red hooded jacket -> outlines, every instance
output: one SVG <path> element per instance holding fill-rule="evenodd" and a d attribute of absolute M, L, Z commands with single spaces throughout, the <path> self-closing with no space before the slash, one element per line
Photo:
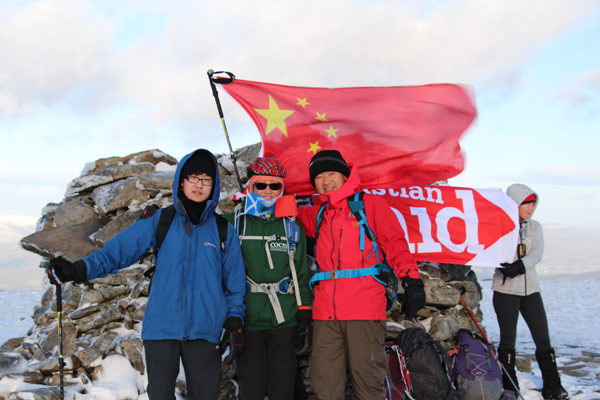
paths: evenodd
<path fill-rule="evenodd" d="M 315 203 L 322 202 L 313 206 L 299 207 L 298 218 L 308 236 L 315 236 L 317 214 L 322 203 L 326 203 L 319 231 L 316 249 L 316 261 L 322 271 L 363 268 L 373 267 L 377 262 L 372 243 L 366 236 L 364 240 L 364 251 L 360 251 L 360 227 L 348 205 L 347 198 L 360 191 L 360 180 L 357 167 L 353 165 L 349 178 L 340 189 L 317 196 Z M 345 278 L 334 280 L 324 280 L 314 287 L 313 318 L 317 320 L 386 320 L 386 306 L 385 287 L 370 276 L 360 278 Z M 380 248 L 386 255 L 388 264 L 393 268 L 399 279 L 407 275 L 412 278 L 419 278 L 418 267 L 410 252 L 402 229 L 397 219 L 384 198 L 365 193 L 363 198 L 368 224 L 375 234 Z"/>

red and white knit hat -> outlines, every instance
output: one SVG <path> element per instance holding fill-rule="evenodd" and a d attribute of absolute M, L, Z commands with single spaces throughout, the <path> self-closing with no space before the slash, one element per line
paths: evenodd
<path fill-rule="evenodd" d="M 278 160 L 274 157 L 257 157 L 252 164 L 248 169 L 248 175 L 249 177 L 257 175 L 268 176 L 283 178 L 288 174 L 284 166 L 280 164 Z"/>

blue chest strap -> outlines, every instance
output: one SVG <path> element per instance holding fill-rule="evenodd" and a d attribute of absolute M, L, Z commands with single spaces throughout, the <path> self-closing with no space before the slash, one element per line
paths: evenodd
<path fill-rule="evenodd" d="M 368 276 L 373 276 L 377 275 L 380 271 L 378 267 L 371 267 L 369 268 L 347 269 L 318 272 L 313 275 L 309 282 L 309 285 L 312 289 L 314 283 L 323 280 L 333 280 L 349 278 L 362 278 Z"/>

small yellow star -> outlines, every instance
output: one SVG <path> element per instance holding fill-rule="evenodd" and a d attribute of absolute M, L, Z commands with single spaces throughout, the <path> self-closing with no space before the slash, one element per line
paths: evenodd
<path fill-rule="evenodd" d="M 290 110 L 284 110 L 280 109 L 278 105 L 272 97 L 271 95 L 268 95 L 269 99 L 269 109 L 255 109 L 260 115 L 267 119 L 267 125 L 265 134 L 267 135 L 276 128 L 279 128 L 286 138 L 288 137 L 287 132 L 287 128 L 285 120 L 296 111 Z"/>
<path fill-rule="evenodd" d="M 302 98 L 304 99 L 297 98 L 298 102 L 295 104 L 302 106 L 304 108 L 306 108 L 306 106 L 312 104 L 307 101 L 306 97 Z"/>
<path fill-rule="evenodd" d="M 330 136 L 337 137 L 336 134 L 336 132 L 340 129 L 335 129 L 331 124 L 330 127 L 324 131 L 328 133 L 328 136 L 326 137 L 332 137 Z"/>
<path fill-rule="evenodd" d="M 313 152 L 313 156 L 319 150 L 323 148 L 320 146 L 319 145 L 319 141 L 314 142 L 316 143 L 311 143 L 309 142 L 310 147 L 308 151 L 307 149 L 307 152 Z"/>
<path fill-rule="evenodd" d="M 320 114 L 317 111 L 316 113 L 317 117 L 316 115 L 315 119 L 323 122 L 327 122 L 328 121 L 326 117 L 326 113 Z"/>

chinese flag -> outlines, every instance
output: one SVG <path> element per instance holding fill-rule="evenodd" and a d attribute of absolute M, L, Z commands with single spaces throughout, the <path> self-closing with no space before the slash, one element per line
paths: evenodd
<path fill-rule="evenodd" d="M 304 195 L 316 193 L 309 180 L 308 164 L 312 156 L 322 149 L 338 149 L 347 162 L 358 165 L 363 188 L 380 188 L 418 184 L 428 184 L 455 176 L 463 170 L 465 161 L 458 140 L 476 117 L 476 110 L 467 92 L 460 86 L 448 84 L 437 84 L 420 86 L 390 87 L 315 88 L 287 86 L 236 79 L 222 86 L 248 113 L 260 130 L 264 154 L 274 156 L 286 167 L 288 174 L 285 180 L 286 193 Z"/>

